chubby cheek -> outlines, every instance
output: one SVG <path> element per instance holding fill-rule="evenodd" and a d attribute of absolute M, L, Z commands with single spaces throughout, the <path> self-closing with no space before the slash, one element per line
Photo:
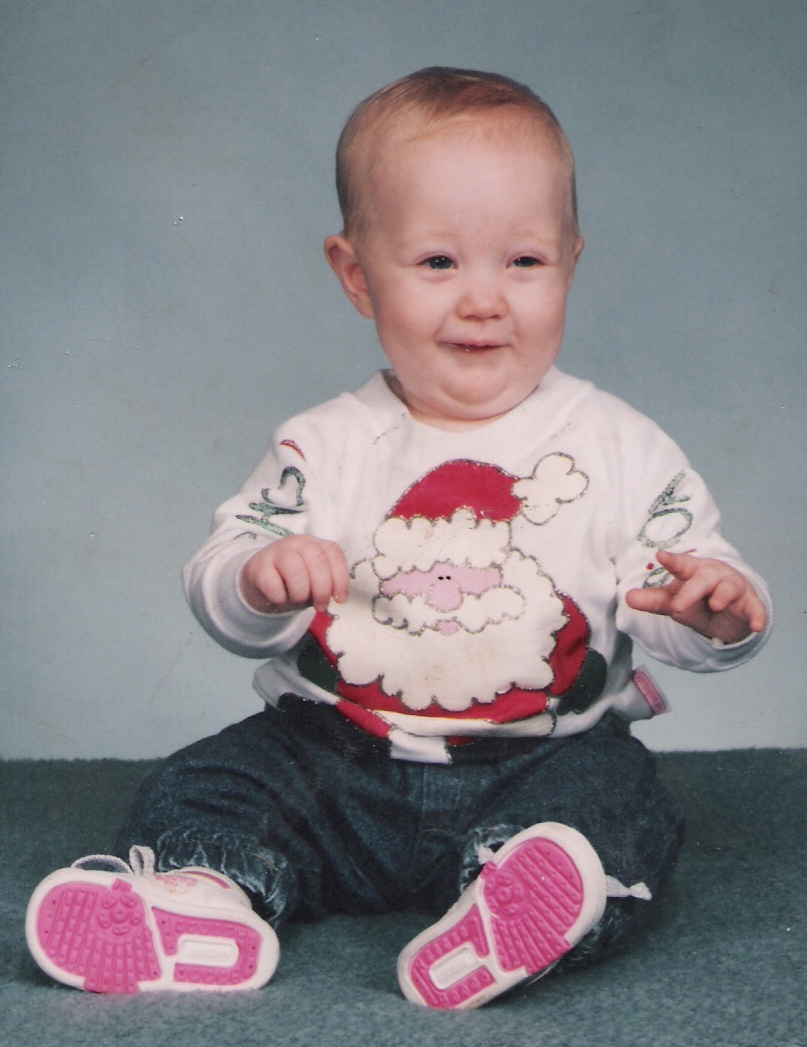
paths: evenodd
<path fill-rule="evenodd" d="M 380 334 L 388 335 L 404 344 L 411 340 L 431 337 L 441 327 L 451 310 L 451 301 L 446 288 L 407 274 L 401 277 L 389 278 L 381 277 L 371 283 L 371 299 L 373 303 L 374 317 Z"/>
<path fill-rule="evenodd" d="M 531 331 L 534 338 L 537 334 L 547 345 L 560 340 L 564 327 L 566 308 L 566 294 L 565 285 L 560 285 L 543 294 L 539 299 L 525 302 L 523 307 L 514 311 L 521 334 L 527 338 Z"/>

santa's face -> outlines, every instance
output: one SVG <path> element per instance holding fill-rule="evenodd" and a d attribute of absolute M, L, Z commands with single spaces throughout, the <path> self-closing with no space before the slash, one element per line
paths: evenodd
<path fill-rule="evenodd" d="M 402 571 L 381 583 L 380 590 L 384 598 L 391 598 L 400 595 L 408 601 L 404 613 L 408 631 L 418 634 L 424 628 L 437 629 L 446 636 L 464 627 L 470 632 L 479 631 L 473 624 L 481 621 L 486 622 L 497 598 L 482 600 L 483 594 L 490 593 L 502 585 L 502 574 L 499 567 L 478 568 L 444 561 L 435 564 L 429 571 L 414 570 Z M 386 599 L 383 606 L 392 607 Z"/>
<path fill-rule="evenodd" d="M 547 660 L 555 645 L 555 634 L 567 621 L 560 598 L 535 561 L 512 550 L 503 560 L 484 568 L 472 568 L 445 560 L 426 570 L 412 569 L 389 575 L 379 560 L 365 560 L 356 565 L 348 601 L 333 607 L 334 618 L 327 631 L 327 644 L 337 656 L 339 673 L 348 684 L 363 686 L 377 681 L 388 695 L 397 695 L 408 710 L 422 710 L 433 702 L 447 711 L 467 710 L 475 700 L 484 706 L 514 686 L 536 691 L 549 685 L 553 676 Z"/>
<path fill-rule="evenodd" d="M 533 135 L 497 137 L 483 126 L 460 125 L 386 143 L 371 176 L 368 230 L 356 249 L 351 298 L 362 313 L 375 320 L 380 342 L 394 372 L 393 388 L 417 419 L 440 428 L 458 429 L 476 426 L 508 412 L 536 388 L 556 358 L 562 341 L 566 299 L 582 240 L 575 239 L 569 213 L 569 174 L 550 142 Z"/>

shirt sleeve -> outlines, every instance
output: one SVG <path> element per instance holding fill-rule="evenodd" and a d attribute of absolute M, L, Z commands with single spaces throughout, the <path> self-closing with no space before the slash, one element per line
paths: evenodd
<path fill-rule="evenodd" d="M 229 651 L 249 657 L 264 657 L 282 653 L 292 647 L 304 633 L 314 612 L 308 610 L 286 614 L 263 614 L 252 609 L 243 599 L 239 586 L 239 577 L 244 565 L 260 548 L 288 535 L 311 533 L 311 494 L 316 482 L 296 442 L 276 435 L 258 466 L 236 495 L 222 504 L 214 513 L 212 535 L 184 567 L 183 576 L 185 593 L 193 613 L 208 633 Z"/>
<path fill-rule="evenodd" d="M 619 550 L 614 560 L 617 577 L 617 627 L 638 643 L 652 657 L 664 663 L 697 672 L 724 670 L 749 660 L 767 640 L 772 627 L 772 609 L 769 589 L 760 575 L 745 563 L 741 555 L 722 535 L 719 511 L 702 478 L 691 468 L 679 448 L 651 423 L 636 445 L 640 450 L 624 480 L 621 493 L 627 524 L 622 530 Z M 667 617 L 630 609 L 624 598 L 629 589 L 662 586 L 671 579 L 655 558 L 659 549 L 718 559 L 733 567 L 750 581 L 767 609 L 766 629 L 733 645 L 711 640 Z"/>

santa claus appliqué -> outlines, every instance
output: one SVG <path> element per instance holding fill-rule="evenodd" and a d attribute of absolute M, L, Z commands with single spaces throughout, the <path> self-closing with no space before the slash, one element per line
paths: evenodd
<path fill-rule="evenodd" d="M 570 598 L 559 593 L 538 562 L 514 546 L 512 522 L 520 517 L 539 527 L 585 493 L 589 481 L 566 455 L 552 454 L 540 459 L 531 477 L 518 478 L 494 466 L 463 460 L 446 463 L 424 476 L 401 497 L 374 535 L 375 555 L 354 565 L 348 600 L 315 619 L 311 629 L 336 676 L 330 683 L 341 697 L 363 709 L 465 719 L 482 716 L 488 721 L 508 722 L 544 712 L 551 697 L 561 697 L 572 689 L 588 653 L 589 628 L 583 615 Z"/>

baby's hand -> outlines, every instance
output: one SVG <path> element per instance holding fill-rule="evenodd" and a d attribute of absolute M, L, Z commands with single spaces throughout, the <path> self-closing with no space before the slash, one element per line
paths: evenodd
<path fill-rule="evenodd" d="M 766 623 L 766 611 L 753 586 L 742 574 L 720 560 L 701 558 L 688 554 L 658 552 L 657 560 L 673 576 L 673 580 L 663 587 L 630 590 L 626 595 L 626 603 L 634 609 L 667 616 L 709 638 L 729 643 L 739 642 L 753 632 L 762 632 Z"/>
<path fill-rule="evenodd" d="M 240 587 L 243 598 L 255 610 L 262 613 L 283 613 L 300 610 L 312 605 L 318 611 L 325 610 L 331 598 L 342 603 L 348 596 L 349 573 L 344 554 L 337 543 L 303 535 L 282 538 L 265 547 L 251 557 L 243 567 L 240 578 Z"/>

